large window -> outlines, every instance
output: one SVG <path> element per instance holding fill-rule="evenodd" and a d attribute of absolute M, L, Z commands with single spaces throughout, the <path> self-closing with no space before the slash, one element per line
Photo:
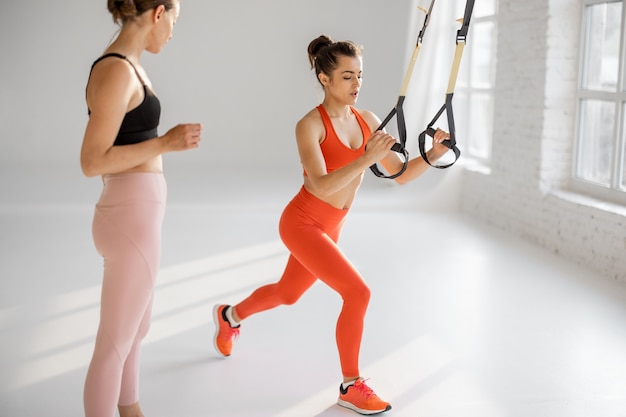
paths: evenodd
<path fill-rule="evenodd" d="M 462 148 L 463 156 L 488 164 L 491 158 L 493 119 L 494 88 L 496 64 L 496 24 L 497 0 L 480 0 L 475 2 L 466 46 L 464 51 L 454 98 L 455 106 L 455 124 L 458 132 L 464 132 L 462 139 Z M 457 17 L 461 17 L 465 6 L 465 0 L 457 0 L 457 13 L 462 13 Z"/>
<path fill-rule="evenodd" d="M 625 133 L 624 122 L 626 118 L 625 59 L 624 9 L 622 0 L 584 0 L 578 98 L 578 124 L 575 156 L 573 165 L 574 187 L 597 197 L 622 203 L 626 202 L 626 192 Z"/>

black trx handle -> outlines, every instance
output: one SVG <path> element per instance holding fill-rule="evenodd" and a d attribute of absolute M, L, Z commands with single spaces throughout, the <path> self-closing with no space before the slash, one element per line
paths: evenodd
<path fill-rule="evenodd" d="M 370 169 L 377 177 L 392 179 L 401 175 L 406 169 L 408 164 L 409 156 L 408 152 L 405 147 L 406 141 L 406 128 L 403 110 L 403 103 L 406 96 L 400 96 L 395 107 L 394 107 L 386 118 L 376 130 L 378 131 L 383 129 L 393 117 L 395 115 L 396 116 L 398 132 L 400 142 L 396 142 L 391 148 L 391 150 L 403 155 L 404 159 L 402 168 L 394 174 L 388 176 L 379 170 L 377 164 L 370 165 Z"/>
<path fill-rule="evenodd" d="M 452 166 L 458 159 L 460 155 L 460 151 L 456 145 L 456 135 L 452 104 L 452 100 L 462 56 L 463 50 L 465 45 L 471 17 L 475 0 L 467 0 L 465 8 L 465 12 L 461 22 L 463 26 L 457 31 L 455 55 L 452 66 L 444 105 L 442 106 L 433 119 L 428 125 L 425 131 L 421 133 L 418 140 L 420 153 L 423 159 L 432 167 L 443 169 Z M 433 126 L 445 110 L 447 113 L 447 117 L 450 139 L 441 142 L 454 152 L 455 160 L 449 164 L 439 165 L 433 165 L 428 159 L 425 149 L 425 141 L 426 135 L 434 137 L 435 130 Z"/>
<path fill-rule="evenodd" d="M 457 161 L 460 156 L 460 151 L 456 144 L 456 140 L 454 120 L 452 106 L 452 98 L 453 94 L 447 94 L 445 104 L 440 109 L 428 125 L 425 131 L 422 132 L 419 136 L 418 141 L 420 153 L 423 159 L 431 166 L 435 168 L 444 169 L 450 167 Z M 441 143 L 452 150 L 455 156 L 455 160 L 449 164 L 441 165 L 432 165 L 427 156 L 425 149 L 425 143 L 426 135 L 434 137 L 436 130 L 432 127 L 447 108 L 447 117 L 450 139 L 445 140 Z"/>
<path fill-rule="evenodd" d="M 409 155 L 406 149 L 406 127 L 403 109 L 403 105 L 410 80 L 423 38 L 427 27 L 430 20 L 430 16 L 435 0 L 431 0 L 431 2 L 428 10 L 422 9 L 426 14 L 422 27 L 418 35 L 416 45 L 402 85 L 400 94 L 394 107 L 376 130 L 377 131 L 382 130 L 395 115 L 396 117 L 399 141 L 392 146 L 391 150 L 403 155 L 404 159 L 402 168 L 396 173 L 388 176 L 382 173 L 378 168 L 377 164 L 370 166 L 370 170 L 378 177 L 392 179 L 398 177 L 406 170 L 409 159 Z"/>

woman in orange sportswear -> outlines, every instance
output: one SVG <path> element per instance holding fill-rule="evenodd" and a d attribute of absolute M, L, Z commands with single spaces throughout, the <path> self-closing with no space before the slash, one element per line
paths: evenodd
<path fill-rule="evenodd" d="M 299 192 L 286 207 L 281 217 L 279 227 L 280 236 L 290 253 L 284 273 L 278 282 L 260 287 L 236 306 L 216 305 L 213 311 L 216 328 L 214 342 L 217 350 L 223 357 L 231 354 L 233 338 L 238 335 L 241 321 L 254 314 L 282 305 L 292 305 L 319 279 L 341 295 L 343 304 L 336 326 L 336 339 L 343 377 L 339 395 L 338 404 L 362 414 L 375 414 L 391 409 L 391 405 L 378 397 L 364 382 L 359 370 L 359 354 L 363 330 L 363 323 L 370 296 L 369 288 L 361 275 L 338 247 L 337 242 L 343 225 L 367 167 L 379 162 L 390 172 L 398 172 L 403 164 L 391 148 L 397 140 L 383 131 L 375 131 L 381 120 L 371 112 L 354 108 L 361 87 L 362 65 L 361 48 L 350 41 L 335 41 L 323 34 L 308 45 L 309 60 L 325 93 L 323 103 L 308 112 L 296 125 L 296 137 L 299 154 L 304 170 L 304 183 Z M 405 183 L 418 177 L 430 167 L 420 156 L 410 160 L 404 173 L 395 179 L 398 183 Z M 435 161 L 449 150 L 442 143 L 450 134 L 437 129 L 433 146 L 429 151 L 428 160 Z"/>

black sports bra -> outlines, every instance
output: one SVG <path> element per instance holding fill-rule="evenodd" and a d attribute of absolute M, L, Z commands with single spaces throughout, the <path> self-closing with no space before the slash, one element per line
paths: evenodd
<path fill-rule="evenodd" d="M 133 68 L 143 87 L 144 93 L 144 98 L 140 105 L 126 113 L 122 122 L 117 136 L 113 145 L 117 146 L 135 144 L 158 136 L 157 128 L 159 123 L 161 108 L 159 99 L 154 94 L 147 86 L 141 77 L 134 65 L 123 55 L 116 53 L 109 53 L 100 57 L 92 64 L 90 74 L 96 64 L 104 58 L 112 56 L 126 60 Z M 89 108 L 88 114 L 92 113 Z"/>

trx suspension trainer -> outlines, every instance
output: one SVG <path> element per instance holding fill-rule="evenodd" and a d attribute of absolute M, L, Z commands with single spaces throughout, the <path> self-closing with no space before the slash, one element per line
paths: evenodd
<path fill-rule="evenodd" d="M 466 43 L 467 34 L 469 29 L 470 20 L 474 5 L 474 0 L 467 0 L 465 10 L 464 17 L 459 20 L 462 26 L 457 32 L 455 53 L 450 74 L 446 96 L 444 105 L 440 109 L 428 125 L 425 131 L 420 134 L 418 140 L 420 153 L 423 159 L 432 167 L 443 169 L 452 166 L 458 159 L 460 155 L 460 151 L 456 145 L 456 135 L 452 104 L 452 100 L 462 56 L 463 50 Z M 445 110 L 447 114 L 447 119 L 450 138 L 441 143 L 453 151 L 455 158 L 453 162 L 441 165 L 433 165 L 428 159 L 425 149 L 425 141 L 426 135 L 434 136 L 435 129 L 432 127 Z"/>
<path fill-rule="evenodd" d="M 377 164 L 370 166 L 370 170 L 378 177 L 392 179 L 398 177 L 406 170 L 409 159 L 409 155 L 406 149 L 406 127 L 403 109 L 403 105 L 408 87 L 419 52 L 425 32 L 429 22 L 431 13 L 435 0 L 431 0 L 431 2 L 428 10 L 421 8 L 426 14 L 423 25 L 418 35 L 417 40 L 410 63 L 404 78 L 399 97 L 394 107 L 376 130 L 382 130 L 395 115 L 396 117 L 399 141 L 392 146 L 391 150 L 403 155 L 403 167 L 396 173 L 388 176 L 384 174 L 378 169 Z"/>

